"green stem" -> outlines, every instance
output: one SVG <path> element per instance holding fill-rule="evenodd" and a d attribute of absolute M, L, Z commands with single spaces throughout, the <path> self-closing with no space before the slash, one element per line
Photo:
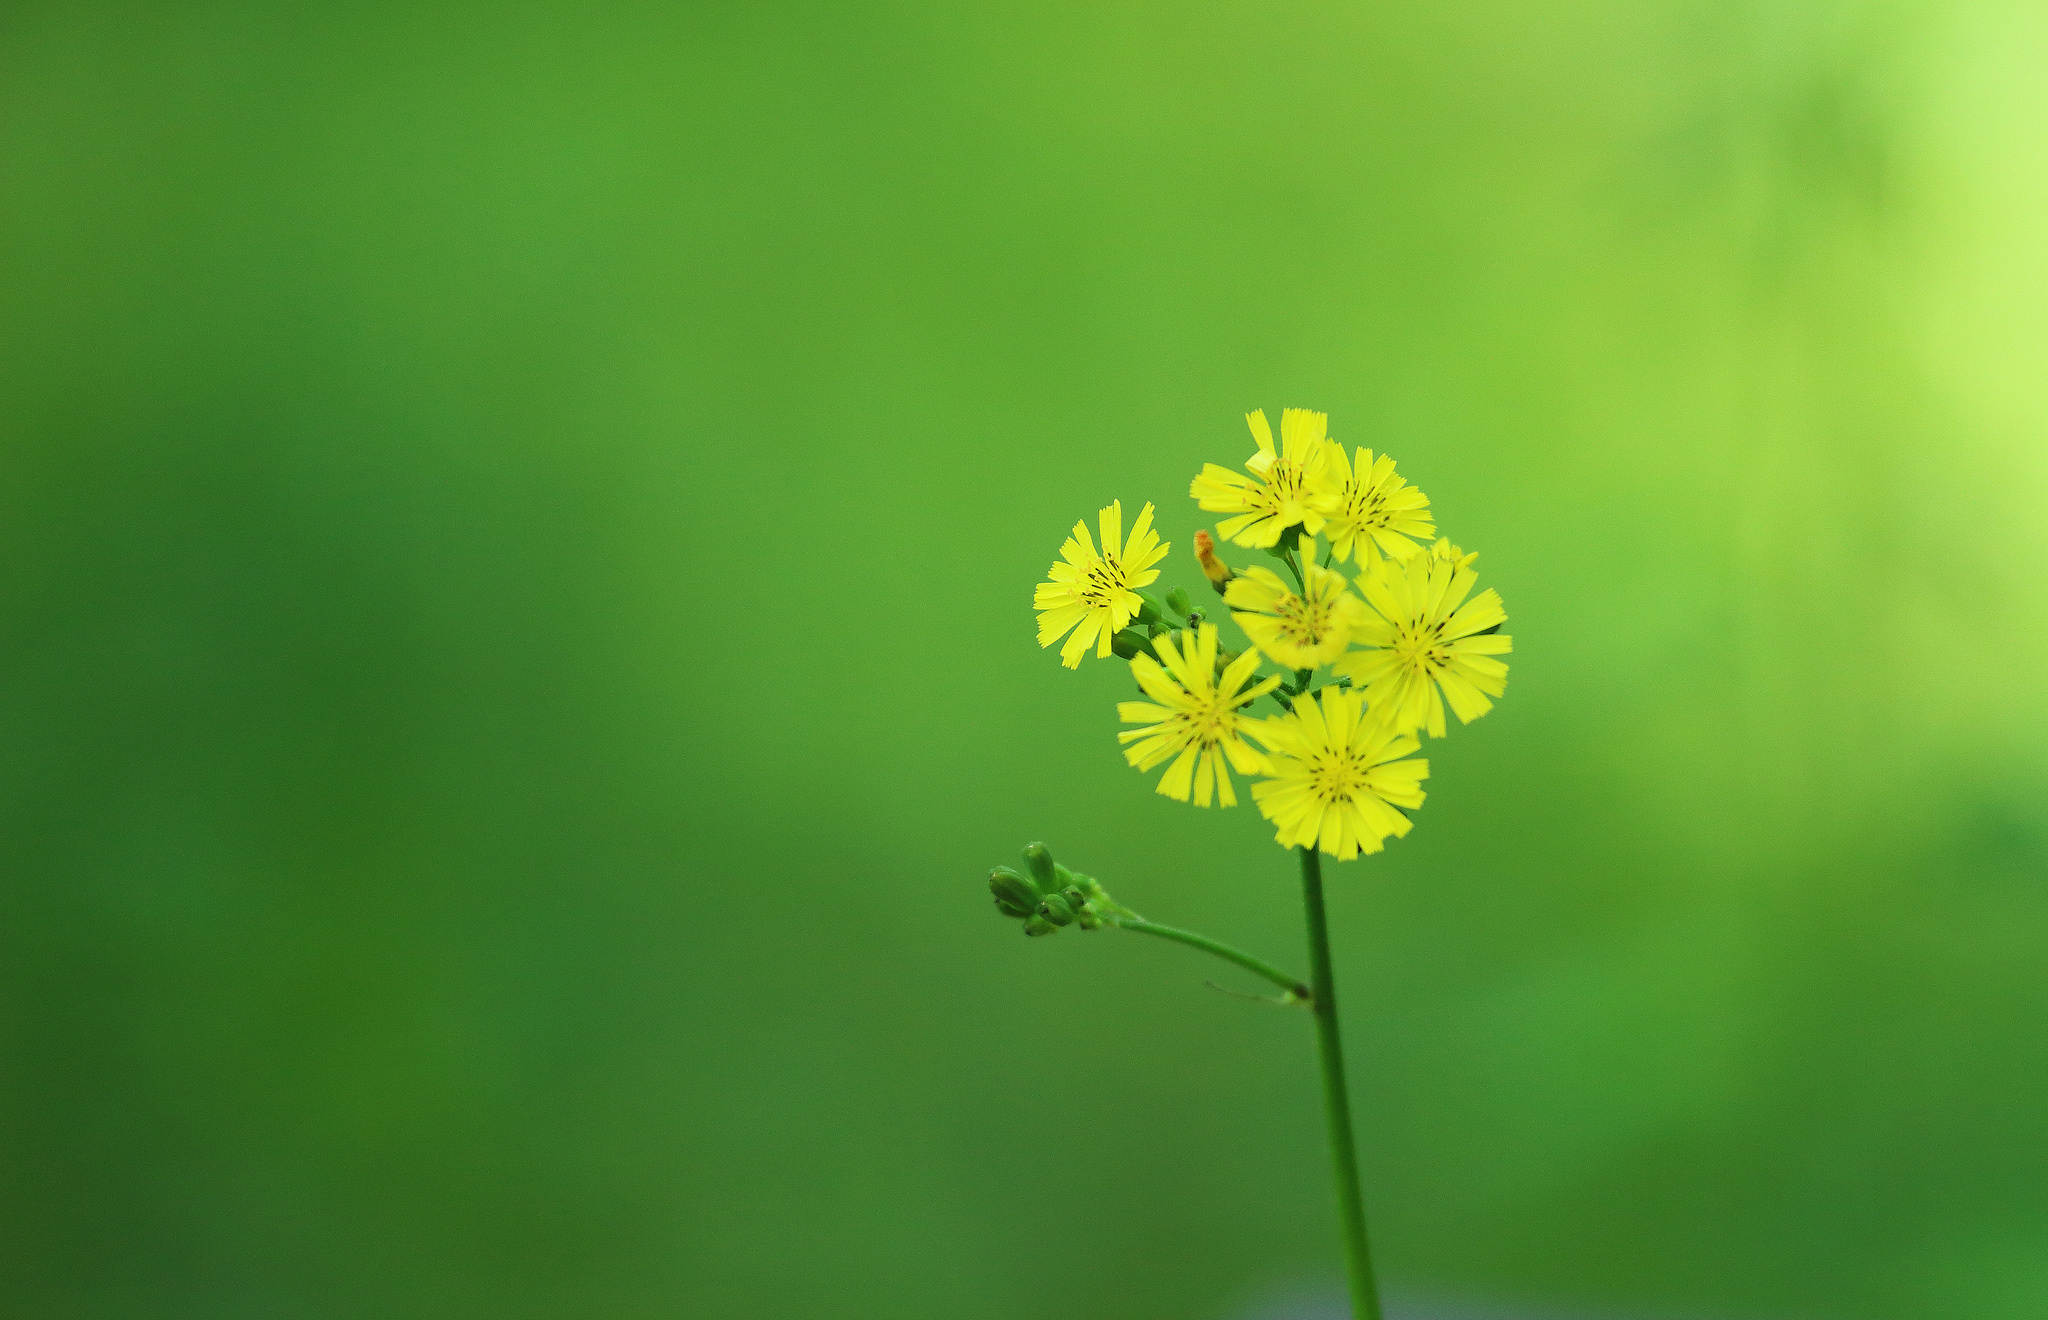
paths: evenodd
<path fill-rule="evenodd" d="M 1345 1077 L 1326 918 L 1319 855 L 1313 844 L 1301 849 L 1301 871 L 1311 965 L 1312 1011 L 1315 1019 L 1341 1231 L 1344 1242 L 1354 1320 L 1382 1320 L 1370 1256 Z"/>
<path fill-rule="evenodd" d="M 1305 577 L 1299 561 L 1298 550 L 1291 548 L 1284 548 L 1283 562 L 1297 582 L 1297 588 L 1301 593 L 1306 594 Z"/>
<path fill-rule="evenodd" d="M 1189 945 L 1229 961 L 1273 983 L 1304 1003 L 1312 999 L 1310 988 L 1294 977 L 1257 958 L 1200 934 L 1158 924 L 1135 917 L 1111 917 L 1108 922 L 1120 929 L 1147 934 Z"/>

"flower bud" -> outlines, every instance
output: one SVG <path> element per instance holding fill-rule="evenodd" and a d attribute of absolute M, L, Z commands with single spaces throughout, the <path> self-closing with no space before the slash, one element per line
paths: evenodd
<path fill-rule="evenodd" d="M 1043 842 L 1032 842 L 1023 851 L 1023 857 L 1029 869 L 1031 880 L 1041 894 L 1056 892 L 1058 887 L 1054 860 L 1048 847 Z"/>
<path fill-rule="evenodd" d="M 1037 914 L 1058 926 L 1066 926 L 1075 920 L 1076 912 L 1060 894 L 1055 893 L 1047 896 L 1038 903 Z"/>
<path fill-rule="evenodd" d="M 1020 918 L 1030 916 L 1035 910 L 1040 897 L 1036 889 L 1013 869 L 1005 866 L 997 866 L 990 874 L 989 887 L 997 902 L 1009 914 Z"/>
<path fill-rule="evenodd" d="M 1055 933 L 1058 928 L 1051 922 L 1040 916 L 1033 916 L 1024 923 L 1023 930 L 1026 936 L 1040 936 Z"/>
<path fill-rule="evenodd" d="M 1127 628 L 1113 635 L 1111 641 L 1112 652 L 1122 659 L 1129 660 L 1140 654 L 1150 653 L 1150 642 L 1148 634 L 1135 628 Z"/>
<path fill-rule="evenodd" d="M 1160 624 L 1166 620 L 1165 607 L 1159 599 L 1148 592 L 1139 591 L 1135 593 L 1141 599 L 1141 607 L 1136 617 L 1139 623 L 1150 625 Z"/>
<path fill-rule="evenodd" d="M 1194 541 L 1196 554 L 1202 571 L 1214 590 L 1221 596 L 1227 584 L 1236 574 L 1216 556 L 1213 538 L 1205 528 L 1195 533 Z"/>
<path fill-rule="evenodd" d="M 1168 606 L 1175 614 L 1185 616 L 1190 612 L 1191 601 L 1187 592 L 1183 587 L 1175 586 L 1168 591 L 1165 598 Z"/>

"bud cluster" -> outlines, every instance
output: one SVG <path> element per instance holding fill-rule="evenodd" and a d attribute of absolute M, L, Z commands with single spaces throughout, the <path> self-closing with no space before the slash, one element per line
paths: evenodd
<path fill-rule="evenodd" d="M 990 872 L 989 886 L 998 909 L 1006 916 L 1023 921 L 1026 936 L 1054 934 L 1061 927 L 1073 925 L 1085 930 L 1099 929 L 1130 913 L 1112 900 L 1097 880 L 1056 863 L 1045 844 L 1034 842 L 1023 849 L 1024 871 L 999 865 Z"/>

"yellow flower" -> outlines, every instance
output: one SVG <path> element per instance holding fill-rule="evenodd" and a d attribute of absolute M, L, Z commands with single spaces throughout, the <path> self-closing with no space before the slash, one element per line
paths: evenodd
<path fill-rule="evenodd" d="M 1336 499 L 1325 530 L 1337 560 L 1350 562 L 1355 547 L 1362 565 L 1369 560 L 1368 547 L 1376 548 L 1382 556 L 1404 562 L 1420 548 L 1412 538 L 1428 539 L 1436 534 L 1427 496 L 1396 473 L 1394 459 L 1384 453 L 1375 458 L 1372 449 L 1355 449 L 1353 465 L 1345 465 L 1338 446 Z"/>
<path fill-rule="evenodd" d="M 1445 734 L 1444 700 L 1464 724 L 1487 712 L 1504 690 L 1508 665 L 1492 657 L 1512 651 L 1511 637 L 1489 632 L 1508 618 L 1498 593 L 1491 588 L 1466 601 L 1476 581 L 1475 554 L 1466 554 L 1445 540 L 1437 541 L 1429 554 L 1414 555 L 1405 564 L 1379 563 L 1355 579 L 1373 612 L 1351 639 L 1361 647 L 1339 658 L 1331 668 L 1360 686 L 1371 706 L 1403 730 L 1426 727 L 1432 738 Z"/>
<path fill-rule="evenodd" d="M 1366 707 L 1360 694 L 1328 686 L 1316 694 L 1296 699 L 1289 714 L 1265 720 L 1250 733 L 1268 748 L 1269 776 L 1251 786 L 1261 813 L 1278 827 L 1275 838 L 1284 847 L 1317 847 L 1341 860 L 1382 849 L 1385 837 L 1406 835 L 1412 823 L 1397 807 L 1418 808 L 1426 798 L 1418 783 L 1429 775 L 1426 759 L 1405 759 L 1420 746 L 1414 735 L 1398 731 Z"/>
<path fill-rule="evenodd" d="M 1152 566 L 1165 557 L 1169 547 L 1160 543 L 1151 525 L 1153 506 L 1148 502 L 1133 525 L 1127 542 L 1122 536 L 1120 500 L 1098 511 L 1102 548 L 1098 553 L 1084 520 L 1076 523 L 1072 534 L 1060 550 L 1063 558 L 1049 569 L 1049 581 L 1036 586 L 1034 606 L 1039 616 L 1038 641 L 1045 648 L 1073 630 L 1061 652 L 1063 666 L 1075 669 L 1092 642 L 1099 658 L 1111 654 L 1111 636 L 1127 625 L 1143 606 L 1136 590 L 1156 580 L 1159 574 Z"/>
<path fill-rule="evenodd" d="M 1329 663 L 1341 655 L 1356 629 L 1370 618 L 1362 603 L 1348 591 L 1343 575 L 1315 563 L 1315 541 L 1304 539 L 1298 548 L 1305 577 L 1305 593 L 1296 594 L 1275 572 L 1262 566 L 1250 566 L 1231 580 L 1224 594 L 1225 603 L 1233 609 L 1233 617 L 1258 649 L 1278 663 L 1293 669 L 1306 669 Z"/>
<path fill-rule="evenodd" d="M 1203 623 L 1196 636 L 1186 636 L 1178 649 L 1172 633 L 1155 641 L 1159 659 L 1140 654 L 1131 660 L 1132 673 L 1145 693 L 1158 703 L 1124 702 L 1117 705 L 1120 721 L 1147 726 L 1119 733 L 1127 761 L 1142 772 L 1171 757 L 1177 757 L 1159 781 L 1157 792 L 1181 801 L 1189 801 L 1191 789 L 1196 806 L 1209 807 L 1213 785 L 1222 806 L 1236 806 L 1237 798 L 1226 764 L 1247 775 L 1264 771 L 1267 759 L 1242 739 L 1243 727 L 1259 723 L 1239 710 L 1280 683 L 1279 676 L 1271 676 L 1247 690 L 1240 690 L 1259 664 L 1256 652 L 1245 652 L 1217 674 L 1217 628 Z"/>
<path fill-rule="evenodd" d="M 1218 524 L 1218 534 L 1243 546 L 1261 548 L 1276 545 L 1285 529 L 1300 523 L 1312 535 L 1318 533 L 1334 505 L 1333 488 L 1343 451 L 1327 439 L 1327 414 L 1292 408 L 1282 410 L 1280 451 L 1276 454 L 1272 435 L 1263 409 L 1246 415 L 1259 451 L 1244 464 L 1248 475 L 1209 463 L 1191 483 L 1190 492 L 1204 511 L 1236 514 Z"/>

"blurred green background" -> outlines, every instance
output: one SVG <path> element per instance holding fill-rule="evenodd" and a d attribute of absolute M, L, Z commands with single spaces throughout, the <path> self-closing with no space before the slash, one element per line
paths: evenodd
<path fill-rule="evenodd" d="M 1157 500 L 1174 580 L 1193 584 L 1191 474 L 1247 455 L 1246 408 L 1326 408 L 1340 440 L 1390 449 L 1509 604 L 1517 647 L 1508 699 L 1433 749 L 1429 804 L 1410 838 L 1331 877 L 1377 1249 L 1395 1291 L 1631 1314 L 1993 1320 L 2048 1315 L 2048 695 L 2048 518 L 2048 15 L 2035 3 L 1122 4 L 157 6 L 15 0 L 0 15 L 0 1304 L 8 1317 L 1230 1317 L 1272 1290 L 1333 1285 L 1338 1267 L 1307 1021 L 1202 990 L 1217 969 L 1185 950 L 1113 934 L 1026 941 L 988 905 L 984 871 L 1041 835 L 1138 909 L 1303 965 L 1294 869 L 1251 809 L 1203 813 L 1159 799 L 1116 755 L 1114 665 L 1065 672 L 1033 643 L 1029 592 L 1078 515 Z"/>

